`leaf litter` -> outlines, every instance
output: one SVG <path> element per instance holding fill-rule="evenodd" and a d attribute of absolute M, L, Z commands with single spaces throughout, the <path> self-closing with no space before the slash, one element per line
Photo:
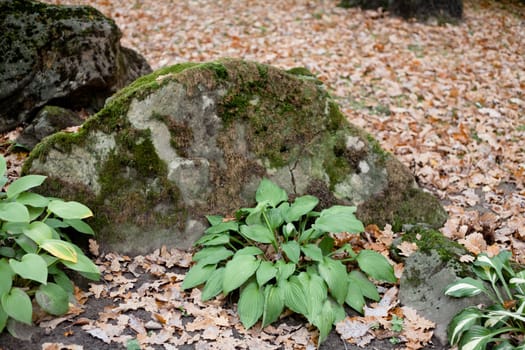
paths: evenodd
<path fill-rule="evenodd" d="M 272 1 L 191 0 L 178 2 L 145 0 L 118 2 L 106 0 L 49 0 L 50 3 L 91 5 L 115 20 L 123 33 L 122 43 L 144 55 L 153 68 L 189 61 L 207 61 L 225 57 L 239 57 L 285 68 L 304 66 L 316 74 L 333 94 L 350 121 L 371 133 L 389 151 L 411 169 L 419 185 L 442 200 L 450 216 L 441 232 L 448 237 L 459 241 L 474 255 L 484 252 L 493 255 L 501 249 L 511 249 L 517 261 L 525 263 L 525 98 L 525 7 L 504 1 L 465 1 L 465 20 L 457 26 L 404 21 L 381 12 L 336 8 L 339 0 L 321 1 L 308 0 Z M 114 298 L 118 306 L 101 314 L 98 320 L 79 317 L 74 321 L 102 340 L 125 343 L 134 339 L 146 348 L 163 343 L 165 349 L 175 349 L 178 344 L 195 344 L 195 349 L 210 348 L 212 338 L 218 348 L 267 348 L 304 349 L 312 347 L 312 333 L 302 326 L 269 326 L 262 330 L 243 330 L 227 300 L 218 300 L 202 304 L 196 289 L 189 295 L 179 288 L 185 274 L 171 271 L 177 268 L 190 266 L 190 254 L 164 248 L 149 255 L 132 258 L 111 254 L 99 257 L 95 245 L 91 248 L 104 274 L 104 283 L 91 285 L 87 292 L 77 292 L 76 311 L 61 319 L 41 322 L 41 326 L 56 327 L 59 321 L 74 320 L 88 298 Z M 431 324 L 423 321 L 409 309 L 392 306 L 387 316 L 376 319 L 381 329 L 388 331 L 389 318 L 396 314 L 404 319 L 404 339 L 406 348 L 417 349 L 431 336 Z M 390 228 L 368 230 L 361 245 L 388 254 L 387 247 L 393 236 Z M 5 145 L 11 145 L 18 131 L 3 136 L 1 143 L 8 161 L 10 178 L 17 178 L 26 154 L 10 152 Z M 348 318 L 337 326 L 370 335 L 376 326 L 365 316 Z M 130 314 L 139 310 L 149 313 L 150 319 L 142 320 Z M 406 244 L 401 253 L 409 256 L 415 248 Z M 401 276 L 402 264 L 395 264 L 396 276 Z M 48 344 L 46 349 L 62 348 L 60 344 Z M 145 274 L 155 279 L 138 283 Z M 353 340 L 364 342 L 360 335 Z M 462 258 L 471 261 L 471 254 Z M 185 324 L 185 317 L 194 318 Z"/>

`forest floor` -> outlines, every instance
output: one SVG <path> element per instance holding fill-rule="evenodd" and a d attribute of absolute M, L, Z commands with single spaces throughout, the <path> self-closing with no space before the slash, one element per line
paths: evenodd
<path fill-rule="evenodd" d="M 332 93 L 351 122 L 369 132 L 387 149 L 411 169 L 421 187 L 436 195 L 445 205 L 450 217 L 442 230 L 444 235 L 460 242 L 474 255 L 484 252 L 494 254 L 503 249 L 510 249 L 517 261 L 525 263 L 525 6 L 505 1 L 465 1 L 464 20 L 457 25 L 404 21 L 381 12 L 338 8 L 335 0 L 244 1 L 228 0 L 200 0 L 172 1 L 48 0 L 53 3 L 91 5 L 115 20 L 123 33 L 122 44 L 142 54 L 154 69 L 175 63 L 209 61 L 224 57 L 238 57 L 284 68 L 303 66 L 315 73 Z M 62 321 L 69 322 L 67 330 L 52 331 L 58 324 L 50 323 L 36 332 L 39 343 L 18 343 L 5 335 L 0 338 L 0 350 L 30 349 L 49 341 L 48 349 L 62 349 L 56 343 L 71 344 L 63 349 L 138 349 L 138 343 L 161 349 L 206 349 L 211 348 L 298 349 L 311 347 L 311 334 L 301 322 L 284 322 L 264 332 L 245 332 L 229 307 L 218 301 L 211 306 L 200 304 L 196 289 L 178 305 L 179 317 L 162 313 L 171 293 L 177 293 L 176 282 L 182 280 L 189 257 L 183 252 L 165 250 L 152 253 L 150 257 L 129 258 L 114 254 L 99 258 L 99 264 L 106 274 L 104 284 L 85 285 L 77 299 L 88 303 L 79 307 L 78 314 Z M 352 348 L 332 333 L 322 349 Z M 395 345 L 391 334 L 375 348 L 399 347 L 418 348 L 408 342 Z M 175 336 L 163 327 L 171 322 L 179 340 L 186 336 L 186 345 L 165 345 Z M 19 162 L 15 153 L 9 158 L 11 165 Z M 136 334 L 147 334 L 147 342 Z M 191 315 L 191 320 L 182 321 L 184 315 Z M 153 319 L 139 318 L 146 313 Z M 162 290 L 162 296 L 152 294 Z"/>

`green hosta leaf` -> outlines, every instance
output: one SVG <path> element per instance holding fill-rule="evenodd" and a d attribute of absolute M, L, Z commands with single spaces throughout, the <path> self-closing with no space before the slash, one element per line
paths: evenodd
<path fill-rule="evenodd" d="M 451 345 L 457 345 L 463 333 L 468 330 L 475 325 L 479 325 L 480 321 L 482 317 L 482 312 L 478 308 L 474 307 L 469 307 L 454 316 L 448 326 L 448 340 Z"/>
<path fill-rule="evenodd" d="M 80 219 L 66 219 L 65 218 L 64 223 L 70 226 L 80 233 L 91 235 L 94 235 L 95 233 L 91 227 L 90 226 L 90 225 Z"/>
<path fill-rule="evenodd" d="M 274 265 L 277 269 L 277 273 L 276 278 L 278 283 L 282 283 L 281 282 L 286 280 L 295 272 L 296 266 L 294 263 L 286 263 L 281 260 L 277 260 Z"/>
<path fill-rule="evenodd" d="M 211 299 L 221 293 L 222 289 L 225 269 L 224 267 L 220 267 L 209 277 L 202 291 L 201 300 L 204 301 Z"/>
<path fill-rule="evenodd" d="M 277 207 L 279 203 L 289 200 L 285 190 L 281 188 L 275 184 L 271 181 L 265 178 L 266 179 L 262 179 L 256 192 L 256 201 L 259 203 L 266 201 L 273 207 Z"/>
<path fill-rule="evenodd" d="M 516 273 L 515 277 L 511 278 L 509 282 L 513 285 L 524 285 L 525 283 L 525 270 L 523 270 Z"/>
<path fill-rule="evenodd" d="M 53 277 L 54 282 L 60 286 L 65 291 L 70 294 L 73 294 L 74 290 L 74 285 L 67 275 L 61 270 L 59 269 L 55 266 L 51 267 L 48 267 L 48 273 L 52 275 Z"/>
<path fill-rule="evenodd" d="M 30 219 L 30 221 L 32 221 L 36 220 L 44 213 L 45 209 L 44 207 L 39 208 L 37 207 L 27 206 L 28 211 Z"/>
<path fill-rule="evenodd" d="M 17 235 L 23 233 L 23 229 L 27 227 L 29 224 L 29 222 L 4 222 L 2 226 L 2 231 L 3 231 L 12 235 Z"/>
<path fill-rule="evenodd" d="M 264 286 L 264 284 L 273 278 L 276 277 L 278 269 L 270 262 L 268 261 L 262 261 L 259 266 L 256 272 L 256 278 L 257 282 L 260 287 Z"/>
<path fill-rule="evenodd" d="M 497 272 L 493 269 L 487 266 L 472 266 L 472 270 L 476 275 L 479 278 L 483 280 L 488 281 L 492 283 L 497 281 L 498 276 Z"/>
<path fill-rule="evenodd" d="M 9 317 L 8 315 L 3 308 L 0 302 L 0 334 L 2 333 L 5 328 L 7 321 Z"/>
<path fill-rule="evenodd" d="M 20 178 L 11 183 L 7 189 L 7 197 L 12 198 L 21 193 L 30 189 L 41 185 L 45 180 L 47 176 L 37 175 L 28 175 Z"/>
<path fill-rule="evenodd" d="M 244 221 L 245 221 L 245 223 L 249 225 L 260 224 L 265 224 L 264 219 L 262 216 L 263 211 L 266 211 L 269 206 L 269 202 L 268 201 L 264 201 L 259 203 L 258 203 L 256 207 L 254 208 L 249 208 L 251 209 L 246 208 L 245 210 L 247 210 L 248 214 Z"/>
<path fill-rule="evenodd" d="M 57 228 L 67 228 L 69 225 L 64 222 L 63 220 L 55 218 L 48 218 L 43 222 L 45 223 L 52 228 L 56 229 Z"/>
<path fill-rule="evenodd" d="M 0 177 L 4 177 L 6 175 L 7 169 L 7 164 L 5 159 L 4 156 L 0 156 Z"/>
<path fill-rule="evenodd" d="M 213 226 L 217 225 L 223 222 L 224 217 L 219 215 L 207 215 L 206 218 L 212 227 Z"/>
<path fill-rule="evenodd" d="M 499 322 L 503 322 L 508 319 L 512 319 L 516 322 L 520 321 L 521 322 L 525 322 L 525 317 L 522 312 L 523 311 L 517 312 L 510 311 L 502 308 L 499 310 L 493 310 L 489 311 L 486 315 L 487 319 L 483 325 L 490 328 L 495 327 Z M 502 305 L 497 305 L 500 306 Z"/>
<path fill-rule="evenodd" d="M 502 332 L 502 329 L 496 330 L 492 330 L 482 327 L 478 325 L 474 325 L 468 330 L 463 334 L 459 343 L 459 348 L 466 350 L 485 350 L 487 344 L 495 337 Z"/>
<path fill-rule="evenodd" d="M 76 263 L 78 261 L 78 257 L 77 252 L 75 246 L 71 243 L 57 239 L 47 239 L 40 243 L 40 247 L 48 252 L 52 255 L 64 261 L 67 261 L 72 263 Z"/>
<path fill-rule="evenodd" d="M 323 312 L 323 307 L 324 303 L 327 298 L 327 292 L 328 293 L 326 285 L 321 277 L 315 273 L 311 273 L 301 272 L 297 277 L 301 283 L 305 295 L 306 301 L 306 306 L 308 311 L 306 315 L 309 321 L 313 323 L 314 318 Z"/>
<path fill-rule="evenodd" d="M 300 256 L 300 252 L 301 250 L 299 244 L 295 241 L 289 241 L 281 244 L 282 249 L 285 253 L 289 260 L 293 262 L 294 263 L 298 263 Z"/>
<path fill-rule="evenodd" d="M 12 280 L 14 273 L 7 260 L 5 259 L 0 259 L 0 296 L 4 294 L 5 293 L 9 292 L 12 286 Z"/>
<path fill-rule="evenodd" d="M 469 277 L 465 277 L 447 286 L 445 291 L 445 295 L 456 297 L 461 297 L 478 295 L 482 292 L 487 292 L 484 286 L 483 282 L 479 281 Z"/>
<path fill-rule="evenodd" d="M 312 227 L 320 231 L 337 233 L 342 232 L 347 232 L 356 233 L 364 231 L 364 225 L 354 217 L 350 217 L 345 215 L 331 215 L 329 216 L 323 216 L 318 218 L 315 223 Z"/>
<path fill-rule="evenodd" d="M 207 281 L 213 274 L 216 270 L 216 265 L 209 265 L 198 263 L 196 265 L 192 266 L 186 275 L 182 284 L 182 289 L 187 289 L 192 288 L 201 284 Z"/>
<path fill-rule="evenodd" d="M 275 229 L 279 227 L 283 224 L 284 220 L 282 213 L 282 205 L 278 207 L 280 208 L 272 208 L 268 210 L 266 212 L 269 224 L 272 229 Z"/>
<path fill-rule="evenodd" d="M 49 268 L 50 267 L 54 267 L 54 265 L 59 259 L 51 255 L 45 253 L 41 253 L 39 254 L 46 262 L 47 267 L 48 265 L 48 270 Z M 48 273 L 52 273 L 50 272 L 48 271 Z"/>
<path fill-rule="evenodd" d="M 39 194 L 34 193 L 30 192 L 26 192 L 19 194 L 19 195 L 16 199 L 17 202 L 21 204 L 38 208 L 46 208 L 49 203 L 49 199 Z"/>
<path fill-rule="evenodd" d="M 40 221 L 35 221 L 28 225 L 23 229 L 23 233 L 30 238 L 39 245 L 43 243 L 46 240 L 51 239 L 53 235 L 50 227 L 44 223 Z"/>
<path fill-rule="evenodd" d="M 248 246 L 239 250 L 235 253 L 235 256 L 246 255 L 257 255 L 264 254 L 264 253 L 260 248 L 252 246 Z"/>
<path fill-rule="evenodd" d="M 297 232 L 295 225 L 293 223 L 289 223 L 287 224 L 282 226 L 282 234 L 286 239 L 287 241 L 290 236 L 294 236 Z"/>
<path fill-rule="evenodd" d="M 69 309 L 69 296 L 67 292 L 58 285 L 53 283 L 49 283 L 46 285 L 41 285 L 36 292 L 35 297 L 37 302 L 43 310 L 52 315 L 56 315 L 57 316 L 65 314 Z"/>
<path fill-rule="evenodd" d="M 313 228 L 306 229 L 308 230 L 303 231 L 299 237 L 298 242 L 301 243 L 307 241 L 315 240 L 315 239 L 319 237 L 326 232 L 318 230 L 317 230 Z"/>
<path fill-rule="evenodd" d="M 75 263 L 65 260 L 61 260 L 61 263 L 67 267 L 78 272 L 83 276 L 94 281 L 98 281 L 100 277 L 100 272 L 98 268 L 90 259 L 86 257 L 83 253 L 78 247 L 74 246 L 77 256 L 77 262 Z"/>
<path fill-rule="evenodd" d="M 319 262 L 323 260 L 323 253 L 322 251 L 317 245 L 313 244 L 307 244 L 303 246 L 301 246 L 301 250 L 305 256 L 311 259 L 311 260 Z"/>
<path fill-rule="evenodd" d="M 15 257 L 16 253 L 14 249 L 11 247 L 0 247 L 0 257 L 5 257 L 10 258 Z"/>
<path fill-rule="evenodd" d="M 234 253 L 223 246 L 213 246 L 205 248 L 194 254 L 193 260 L 198 262 L 203 265 L 213 264 L 217 264 L 217 263 L 226 259 L 232 256 Z"/>
<path fill-rule="evenodd" d="M 36 281 L 42 284 L 46 284 L 48 275 L 47 264 L 43 258 L 36 254 L 30 253 L 23 255 L 20 261 L 13 259 L 9 259 L 9 264 L 13 271 L 17 274 L 23 278 L 31 280 Z"/>
<path fill-rule="evenodd" d="M 361 221 L 356 218 L 354 214 L 357 208 L 346 206 L 334 206 L 322 211 L 319 218 L 317 218 L 313 227 L 320 231 L 337 233 L 338 232 L 349 232 L 358 233 L 364 231 L 364 227 Z"/>
<path fill-rule="evenodd" d="M 93 214 L 90 209 L 86 206 L 80 203 L 73 201 L 68 202 L 60 200 L 52 200 L 48 205 L 48 210 L 57 216 L 64 219 L 84 219 L 93 216 Z"/>
<path fill-rule="evenodd" d="M 333 251 L 335 243 L 334 239 L 328 235 L 325 235 L 319 244 L 319 247 L 324 255 L 328 255 Z"/>
<path fill-rule="evenodd" d="M 309 195 L 297 197 L 286 212 L 284 218 L 287 223 L 290 223 L 294 221 L 298 221 L 302 216 L 307 214 L 313 210 L 317 205 L 319 201 L 316 197 Z"/>
<path fill-rule="evenodd" d="M 365 305 L 365 301 L 364 296 L 361 290 L 357 284 L 350 282 L 348 286 L 348 289 L 347 294 L 345 300 L 346 304 L 355 310 L 362 314 L 363 313 L 363 309 Z"/>
<path fill-rule="evenodd" d="M 205 234 L 213 234 L 226 232 L 231 231 L 238 232 L 239 226 L 239 225 L 237 221 L 232 221 L 222 222 L 221 220 L 221 222 L 210 227 L 205 230 Z"/>
<path fill-rule="evenodd" d="M 354 270 L 349 273 L 348 279 L 349 277 L 349 285 L 356 285 L 359 289 L 364 297 L 375 301 L 379 301 L 380 297 L 379 292 L 378 294 L 377 288 L 364 274 L 357 270 Z"/>
<path fill-rule="evenodd" d="M 397 279 L 394 274 L 393 268 L 385 257 L 379 253 L 375 251 L 369 250 L 362 250 L 356 257 L 359 267 L 363 271 L 368 275 L 373 278 L 380 281 L 384 281 L 392 283 L 396 283 Z"/>
<path fill-rule="evenodd" d="M 265 225 L 257 224 L 251 225 L 244 225 L 240 226 L 240 233 L 247 238 L 254 241 L 261 243 L 271 243 L 275 241 L 274 235 Z"/>
<path fill-rule="evenodd" d="M 262 326 L 263 328 L 277 320 L 283 311 L 284 307 L 284 299 L 283 294 L 279 286 L 267 285 L 264 291 L 264 304 Z"/>
<path fill-rule="evenodd" d="M 22 289 L 14 287 L 16 288 L 12 288 L 10 292 L 2 295 L 0 299 L 2 307 L 8 316 L 18 321 L 26 324 L 31 325 L 32 317 L 32 306 L 30 298 Z"/>
<path fill-rule="evenodd" d="M 28 210 L 24 205 L 17 202 L 0 202 L 0 220 L 11 222 L 29 222 L 30 218 Z"/>
<path fill-rule="evenodd" d="M 24 235 L 21 235 L 16 238 L 15 237 L 15 241 L 19 247 L 27 253 L 35 253 L 38 251 L 38 247 L 36 243 L 28 237 Z"/>
<path fill-rule="evenodd" d="M 235 255 L 232 260 L 228 261 L 226 265 L 225 272 L 225 276 L 223 282 L 223 292 L 226 294 L 238 288 L 252 276 L 256 271 L 261 261 L 257 259 L 252 255 L 243 255 Z"/>
<path fill-rule="evenodd" d="M 322 261 L 318 263 L 318 267 L 320 275 L 326 282 L 330 290 L 330 293 L 339 304 L 342 304 L 345 300 L 347 294 L 348 278 L 345 265 L 343 265 L 340 261 L 332 259 L 328 257 L 324 257 Z"/>
<path fill-rule="evenodd" d="M 285 306 L 295 312 L 303 315 L 308 317 L 308 312 L 307 301 L 303 286 L 297 276 L 291 276 L 288 281 L 283 281 L 279 284 L 279 288 L 282 290 L 284 301 Z"/>
<path fill-rule="evenodd" d="M 319 329 L 319 345 L 326 339 L 330 332 L 333 324 L 342 320 L 346 316 L 343 308 L 339 305 L 334 303 L 327 299 L 322 306 L 322 312 L 316 315 L 312 323 Z"/>
<path fill-rule="evenodd" d="M 251 328 L 258 320 L 262 316 L 264 308 L 264 297 L 262 292 L 256 282 L 252 281 L 246 285 L 243 289 L 240 294 L 238 305 L 238 313 L 243 326 L 247 329 Z"/>
<path fill-rule="evenodd" d="M 229 243 L 230 239 L 230 237 L 228 233 L 217 233 L 215 234 L 206 234 L 196 241 L 194 244 L 196 246 L 200 245 L 205 246 L 212 246 L 223 245 Z"/>

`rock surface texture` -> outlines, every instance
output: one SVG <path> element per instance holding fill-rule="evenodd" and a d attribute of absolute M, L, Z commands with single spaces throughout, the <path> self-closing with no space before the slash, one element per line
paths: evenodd
<path fill-rule="evenodd" d="M 0 7 L 0 100 L 0 132 L 6 131 L 32 119 L 45 104 L 69 108 L 84 108 L 90 112 L 97 111 L 103 106 L 105 99 L 140 76 L 151 72 L 151 68 L 143 58 L 132 50 L 121 47 L 119 43 L 121 33 L 113 21 L 105 17 L 94 8 L 79 6 L 54 6 L 28 0 L 0 0 Z"/>
<path fill-rule="evenodd" d="M 337 203 L 358 205 L 358 217 L 366 223 L 423 223 L 439 227 L 446 219 L 446 213 L 436 199 L 418 188 L 409 170 L 381 148 L 371 136 L 348 122 L 318 80 L 301 69 L 285 71 L 252 62 L 229 59 L 210 63 L 177 65 L 159 70 L 138 80 L 112 97 L 101 111 L 89 119 L 76 134 L 57 133 L 36 146 L 24 166 L 24 172 L 49 175 L 45 192 L 87 203 L 95 213 L 94 227 L 98 233 L 102 248 L 129 253 L 143 253 L 164 244 L 187 248 L 203 233 L 205 226 L 204 216 L 210 214 L 230 214 L 237 209 L 253 204 L 255 192 L 261 178 L 268 177 L 292 194 L 313 194 L 320 198 L 322 207 Z"/>

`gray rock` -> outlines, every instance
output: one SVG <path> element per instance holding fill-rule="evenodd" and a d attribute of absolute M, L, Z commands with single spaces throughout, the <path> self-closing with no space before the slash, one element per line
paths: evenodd
<path fill-rule="evenodd" d="M 29 150 L 33 149 L 35 145 L 45 137 L 68 127 L 77 126 L 81 125 L 84 120 L 71 110 L 55 106 L 46 106 L 41 109 L 33 120 L 22 132 L 16 139 L 17 143 Z"/>
<path fill-rule="evenodd" d="M 448 344 L 447 335 L 447 327 L 453 317 L 466 307 L 483 303 L 490 303 L 488 299 L 479 296 L 472 298 L 455 298 L 444 295 L 444 291 L 449 284 L 462 277 L 466 276 L 469 272 L 467 265 L 459 262 L 459 257 L 467 252 L 462 246 L 449 240 L 436 231 L 426 230 L 418 234 L 419 239 L 413 240 L 420 249 L 405 259 L 405 266 L 403 274 L 400 280 L 399 299 L 401 303 L 414 309 L 422 316 L 436 323 L 434 335 L 439 342 L 438 346 L 444 346 Z"/>
<path fill-rule="evenodd" d="M 40 173 L 50 176 L 43 191 L 60 197 L 78 200 L 90 206 L 95 214 L 94 226 L 103 249 L 131 253 L 143 253 L 165 244 L 187 248 L 202 234 L 206 224 L 204 216 L 210 214 L 230 214 L 237 209 L 253 204 L 255 191 L 262 177 L 268 177 L 294 195 L 309 193 L 317 196 L 324 207 L 337 203 L 358 205 L 358 217 L 368 223 L 395 222 L 408 223 L 424 222 L 439 227 L 447 216 L 436 199 L 418 188 L 411 173 L 399 161 L 383 150 L 371 136 L 349 123 L 317 79 L 307 75 L 298 75 L 257 63 L 230 59 L 206 64 L 183 64 L 165 68 L 138 80 L 112 97 L 98 114 L 90 118 L 76 134 L 56 134 L 37 145 L 24 166 L 24 173 Z"/>
<path fill-rule="evenodd" d="M 11 129 L 23 122 L 31 120 L 42 106 L 48 104 L 71 108 L 84 108 L 90 111 L 98 111 L 103 105 L 106 98 L 141 75 L 151 72 L 149 65 L 141 56 L 131 50 L 121 47 L 119 43 L 121 33 L 113 21 L 105 17 L 94 8 L 79 6 L 54 6 L 28 0 L 0 0 L 0 49 L 0 132 Z"/>

